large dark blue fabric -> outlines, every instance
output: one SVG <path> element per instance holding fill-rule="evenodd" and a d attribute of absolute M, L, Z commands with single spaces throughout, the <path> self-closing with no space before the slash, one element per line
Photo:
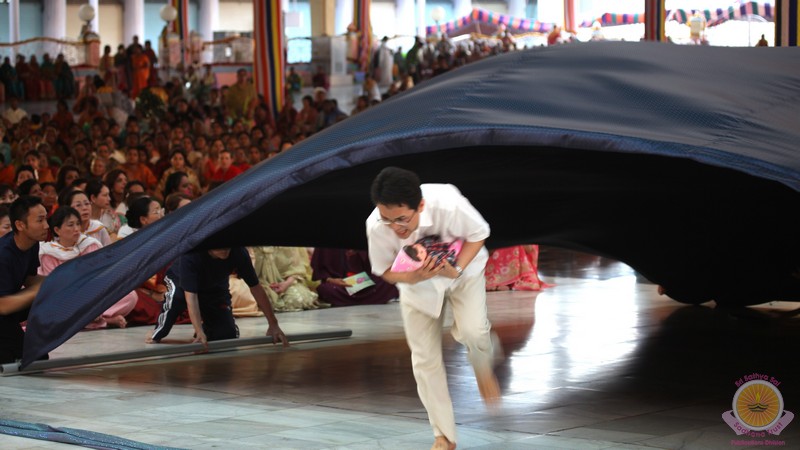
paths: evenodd
<path fill-rule="evenodd" d="M 535 243 L 565 247 L 611 257 L 627 263 L 650 280 L 663 286 L 671 297 L 690 304 L 710 300 L 732 304 L 753 304 L 771 300 L 800 301 L 800 229 L 796 212 L 800 187 L 800 51 L 796 48 L 724 48 L 644 43 L 591 43 L 532 49 L 490 58 L 440 76 L 315 135 L 277 157 L 259 165 L 197 201 L 113 245 L 60 266 L 47 278 L 30 313 L 23 364 L 28 364 L 71 337 L 96 316 L 159 269 L 190 249 L 255 244 L 366 248 L 364 221 L 371 210 L 369 184 L 380 169 L 391 164 L 417 171 L 424 182 L 448 182 L 457 185 L 493 226 L 488 246 Z"/>

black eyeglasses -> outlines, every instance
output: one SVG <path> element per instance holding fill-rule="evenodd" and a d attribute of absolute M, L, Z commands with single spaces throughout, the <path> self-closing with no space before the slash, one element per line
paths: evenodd
<path fill-rule="evenodd" d="M 407 218 L 403 218 L 403 217 L 391 220 L 387 219 L 381 219 L 383 218 L 378 219 L 378 222 L 384 225 L 389 226 L 396 225 L 402 227 L 407 227 L 410 222 L 417 213 L 417 210 L 414 210 L 414 212 L 411 216 Z"/>

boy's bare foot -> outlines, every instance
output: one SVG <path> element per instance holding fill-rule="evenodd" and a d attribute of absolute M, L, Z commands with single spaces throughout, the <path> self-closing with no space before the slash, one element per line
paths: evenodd
<path fill-rule="evenodd" d="M 493 407 L 499 405 L 501 398 L 501 391 L 498 382 L 493 372 L 487 372 L 486 374 L 476 375 L 476 377 L 480 394 L 485 404 Z"/>
<path fill-rule="evenodd" d="M 106 319 L 107 325 L 112 326 L 120 328 L 126 328 L 127 324 L 127 322 L 124 317 L 125 316 L 120 315 L 116 315 Z"/>
<path fill-rule="evenodd" d="M 430 450 L 453 450 L 457 447 L 455 443 L 451 443 L 446 437 L 442 436 L 436 437 L 433 445 Z"/>

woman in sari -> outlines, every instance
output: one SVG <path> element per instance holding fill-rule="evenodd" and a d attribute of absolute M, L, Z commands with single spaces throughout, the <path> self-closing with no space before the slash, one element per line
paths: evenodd
<path fill-rule="evenodd" d="M 103 246 L 97 240 L 82 233 L 80 213 L 72 207 L 62 206 L 48 219 L 55 240 L 41 244 L 39 254 L 40 262 L 39 275 L 48 275 L 57 267 L 65 262 L 101 248 Z M 112 326 L 122 328 L 127 327 L 126 315 L 131 312 L 136 304 L 137 297 L 135 292 L 131 292 L 116 303 L 87 325 L 84 329 L 97 329 Z"/>
<path fill-rule="evenodd" d="M 367 252 L 363 250 L 320 248 L 316 248 L 311 259 L 311 265 L 313 272 L 313 278 L 321 283 L 317 289 L 320 299 L 335 307 L 374 304 L 385 304 L 400 297 L 396 286 L 386 282 L 380 277 L 373 274 Z M 343 279 L 362 272 L 366 274 L 375 284 L 352 294 L 347 291 L 348 283 Z"/>
<path fill-rule="evenodd" d="M 520 245 L 511 247 L 496 249 L 492 251 L 485 270 L 486 286 L 486 291 L 504 291 L 508 290 L 531 291 L 537 291 L 550 286 L 540 280 L 538 273 L 538 256 L 539 250 L 538 245 Z"/>
<path fill-rule="evenodd" d="M 143 53 L 140 47 L 134 46 L 133 48 L 133 52 L 130 57 L 130 63 L 132 68 L 131 73 L 131 82 L 130 97 L 134 99 L 138 97 L 142 90 L 144 90 L 148 85 L 148 80 L 150 76 L 150 61 L 147 55 Z"/>
<path fill-rule="evenodd" d="M 298 311 L 328 307 L 331 305 L 319 301 L 315 290 L 318 283 L 311 280 L 311 272 L 310 261 L 307 250 L 302 247 L 284 247 L 268 246 L 252 248 L 255 255 L 255 269 L 261 283 L 267 293 L 276 312 Z"/>

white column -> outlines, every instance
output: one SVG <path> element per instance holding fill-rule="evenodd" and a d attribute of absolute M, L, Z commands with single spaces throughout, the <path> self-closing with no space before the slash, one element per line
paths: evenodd
<path fill-rule="evenodd" d="M 508 0 L 508 15 L 515 18 L 524 18 L 526 15 L 526 0 Z"/>
<path fill-rule="evenodd" d="M 88 2 L 93 8 L 95 12 L 95 18 L 91 21 L 91 25 L 90 30 L 99 35 L 99 22 L 100 18 L 99 14 L 100 10 L 99 5 L 99 0 L 88 0 Z M 50 3 L 49 1 L 44 3 Z"/>
<path fill-rule="evenodd" d="M 347 27 L 353 22 L 354 14 L 354 0 L 335 0 L 334 35 L 341 35 L 347 33 Z"/>
<path fill-rule="evenodd" d="M 417 0 L 417 35 L 424 39 L 426 36 L 426 26 L 428 19 L 426 11 L 426 0 Z"/>
<path fill-rule="evenodd" d="M 456 19 L 469 15 L 472 11 L 473 7 L 472 0 L 454 0 L 454 14 Z"/>
<path fill-rule="evenodd" d="M 127 46 L 133 42 L 133 36 L 139 36 L 140 42 L 144 42 L 144 0 L 125 0 L 123 8 L 123 43 Z"/>
<path fill-rule="evenodd" d="M 397 19 L 396 23 L 397 23 L 396 33 L 399 35 L 412 36 L 416 36 L 415 15 L 414 0 L 396 0 L 395 5 L 395 10 Z"/>
<path fill-rule="evenodd" d="M 64 39 L 66 36 L 66 9 L 67 11 L 66 0 L 52 0 L 43 3 L 43 12 L 42 17 L 43 33 L 45 37 L 57 39 Z"/>
<path fill-rule="evenodd" d="M 13 43 L 20 41 L 20 9 L 19 0 L 9 0 L 9 42 Z"/>
<path fill-rule="evenodd" d="M 219 0 L 200 0 L 198 15 L 198 31 L 202 36 L 204 41 L 213 41 L 213 33 L 218 27 L 219 19 Z"/>
<path fill-rule="evenodd" d="M 538 2 L 538 20 L 543 23 L 554 23 L 563 26 L 564 20 L 564 5 L 563 1 L 550 1 L 546 2 Z"/>

